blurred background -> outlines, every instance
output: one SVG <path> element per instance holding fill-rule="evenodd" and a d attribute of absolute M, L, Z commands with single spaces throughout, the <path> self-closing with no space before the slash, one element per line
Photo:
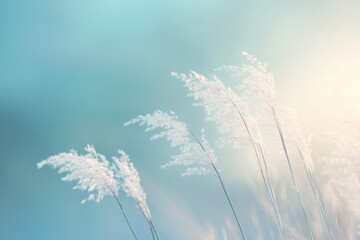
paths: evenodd
<path fill-rule="evenodd" d="M 199 132 L 204 123 L 202 109 L 194 107 L 180 81 L 169 76 L 171 71 L 186 72 L 193 70 L 205 74 L 213 74 L 215 68 L 225 65 L 238 65 L 245 62 L 241 51 L 246 51 L 268 63 L 269 70 L 275 76 L 278 101 L 296 109 L 305 136 L 311 133 L 320 135 L 333 126 L 331 122 L 339 117 L 336 103 L 348 101 L 349 113 L 360 103 L 360 2 L 327 0 L 313 1 L 157 0 L 153 1 L 137 0 L 65 0 L 61 1 L 49 0 L 16 1 L 2 0 L 0 6 L 0 239 L 13 240 L 34 239 L 38 240 L 119 239 L 132 239 L 114 199 L 108 198 L 100 203 L 79 204 L 86 194 L 71 190 L 71 184 L 62 182 L 56 172 L 47 168 L 37 171 L 36 163 L 58 153 L 74 149 L 81 153 L 86 144 L 93 144 L 98 151 L 110 159 L 120 147 L 127 152 L 140 173 L 154 220 L 162 239 L 222 239 L 226 235 L 231 239 L 232 217 L 221 190 L 212 177 L 181 178 L 181 168 L 162 170 L 159 166 L 168 161 L 175 151 L 164 141 L 149 142 L 150 135 L 137 126 L 123 127 L 123 123 L 136 116 L 160 109 L 166 111 L 173 110 Z M 220 163 L 242 221 L 249 233 L 257 231 L 249 216 L 260 209 L 252 204 L 252 191 L 242 175 L 250 174 L 242 162 L 233 160 Z M 141 239 L 150 239 L 146 224 L 132 200 L 122 196 L 126 210 Z M 218 150 L 219 155 L 228 158 L 234 154 L 227 149 Z M 326 154 L 326 147 L 315 141 L 323 152 L 313 154 Z M 227 79 L 228 86 L 237 86 L 237 81 Z M 216 138 L 213 130 L 210 124 L 209 135 Z M 239 151 L 237 156 L 245 156 L 247 152 Z"/>

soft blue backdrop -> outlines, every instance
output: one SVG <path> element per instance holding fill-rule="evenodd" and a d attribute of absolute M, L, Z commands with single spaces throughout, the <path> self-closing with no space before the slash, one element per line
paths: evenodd
<path fill-rule="evenodd" d="M 268 62 L 272 71 L 278 78 L 280 97 L 292 95 L 287 91 L 281 91 L 291 85 L 301 86 L 301 80 L 292 69 L 312 58 L 314 51 L 329 41 L 343 52 L 342 44 L 335 42 L 338 29 L 349 28 L 344 34 L 353 34 L 358 37 L 359 7 L 355 2 L 343 1 L 341 6 L 334 1 L 288 1 L 172 0 L 168 1 L 122 0 L 34 0 L 30 1 L 14 0 L 1 0 L 0 6 L 0 239 L 9 240 L 34 239 L 38 240 L 119 239 L 132 239 L 113 199 L 106 199 L 99 204 L 92 203 L 79 205 L 85 194 L 71 190 L 71 184 L 61 182 L 58 174 L 51 169 L 36 170 L 36 163 L 52 155 L 72 149 L 82 152 L 83 147 L 89 143 L 94 144 L 97 150 L 110 158 L 118 148 L 123 148 L 130 155 L 141 175 L 155 222 L 163 239 L 199 239 L 205 235 L 208 229 L 223 225 L 227 218 L 232 219 L 220 189 L 212 178 L 180 178 L 180 169 L 161 170 L 159 166 L 168 160 L 173 152 L 164 141 L 150 143 L 148 134 L 138 127 L 123 128 L 123 123 L 139 114 L 151 112 L 156 109 L 173 110 L 197 129 L 202 125 L 203 112 L 193 107 L 180 81 L 170 77 L 170 71 L 186 72 L 191 69 L 207 74 L 219 66 L 244 62 L 240 52 L 245 50 Z M 142 239 L 149 239 L 148 231 L 141 215 L 131 200 L 123 197 L 124 203 L 131 220 Z M 239 212 L 247 210 L 251 196 L 248 189 L 238 184 L 231 189 Z M 230 171 L 223 163 L 223 170 L 229 184 L 241 181 L 241 174 Z M 245 213 L 240 215 L 247 229 L 252 229 Z M 295 105 L 300 98 L 293 97 L 287 100 Z M 296 79 L 292 82 L 286 79 L 289 74 Z"/>

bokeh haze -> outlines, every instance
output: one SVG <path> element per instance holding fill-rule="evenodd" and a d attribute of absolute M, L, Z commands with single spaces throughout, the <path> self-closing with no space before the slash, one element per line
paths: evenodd
<path fill-rule="evenodd" d="M 180 178 L 181 169 L 162 170 L 159 166 L 169 160 L 174 152 L 165 141 L 149 142 L 149 134 L 137 127 L 123 127 L 123 123 L 139 114 L 151 112 L 156 109 L 173 110 L 198 131 L 204 125 L 202 109 L 193 107 L 181 82 L 169 76 L 171 71 L 185 72 L 192 70 L 211 75 L 217 66 L 243 64 L 242 51 L 246 51 L 267 62 L 269 69 L 275 76 L 279 102 L 296 108 L 304 132 L 320 134 L 330 125 L 329 119 L 336 118 L 333 102 L 340 96 L 346 96 L 359 107 L 360 99 L 360 1 L 280 1 L 180 0 L 176 1 L 74 0 L 55 1 L 51 0 L 16 1 L 2 0 L 0 4 L 0 182 L 0 239 L 12 240 L 33 239 L 39 240 L 118 239 L 132 239 L 113 198 L 109 198 L 100 203 L 79 204 L 85 194 L 71 190 L 71 184 L 61 182 L 59 174 L 49 169 L 36 170 L 36 163 L 52 155 L 72 149 L 82 153 L 86 144 L 94 144 L 98 151 L 110 158 L 121 148 L 127 152 L 140 172 L 154 220 L 163 239 L 210 239 L 233 219 L 220 189 L 211 177 Z M 251 191 L 240 175 L 247 172 L 242 163 L 233 160 L 227 163 L 221 163 L 239 213 L 247 229 L 252 228 L 247 215 L 251 206 Z M 122 197 L 127 211 L 141 239 L 149 239 L 148 229 L 132 199 Z M 225 149 L 218 152 L 223 156 L 232 155 Z M 229 78 L 226 83 L 234 87 L 237 83 Z M 231 171 L 233 165 L 239 168 L 239 172 Z M 238 157 L 247 154 L 240 151 Z"/>

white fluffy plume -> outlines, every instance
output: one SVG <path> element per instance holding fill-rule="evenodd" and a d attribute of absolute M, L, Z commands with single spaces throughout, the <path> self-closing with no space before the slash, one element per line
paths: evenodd
<path fill-rule="evenodd" d="M 113 164 L 112 169 L 114 170 L 115 176 L 121 180 L 122 184 L 121 183 L 122 188 L 127 195 L 135 200 L 147 220 L 150 221 L 151 217 L 150 209 L 148 207 L 146 199 L 146 194 L 143 189 L 141 185 L 139 173 L 130 160 L 128 155 L 123 151 L 119 150 L 120 157 L 113 157 Z"/>
<path fill-rule="evenodd" d="M 200 105 L 204 108 L 206 115 L 206 120 L 210 121 L 214 121 L 217 125 L 219 132 L 223 135 L 220 144 L 230 144 L 235 148 L 239 148 L 250 141 L 249 137 L 251 134 L 251 142 L 255 144 L 262 144 L 262 139 L 258 127 L 256 119 L 250 115 L 246 103 L 230 88 L 225 86 L 222 81 L 215 76 L 208 78 L 193 71 L 188 74 L 181 74 L 173 72 L 172 75 L 182 80 L 189 92 L 189 96 L 193 97 L 196 102 L 196 105 Z"/>
<path fill-rule="evenodd" d="M 157 110 L 153 114 L 141 115 L 126 123 L 125 126 L 132 124 L 147 125 L 146 131 L 149 131 L 157 129 L 162 129 L 159 133 L 154 134 L 151 138 L 153 140 L 165 137 L 170 143 L 171 147 L 179 147 L 180 153 L 172 157 L 172 160 L 162 166 L 164 168 L 177 165 L 182 165 L 186 167 L 186 169 L 182 176 L 198 174 L 199 175 L 205 175 L 212 172 L 207 168 L 216 162 L 216 158 L 212 149 L 209 145 L 204 136 L 204 131 L 201 138 L 202 139 L 197 138 L 186 124 L 178 119 L 178 118 L 173 112 L 167 113 Z"/>
<path fill-rule="evenodd" d="M 73 189 L 77 189 L 89 192 L 89 196 L 81 202 L 84 203 L 93 200 L 100 202 L 105 196 L 110 195 L 117 194 L 119 189 L 119 185 L 114 176 L 113 172 L 110 168 L 110 164 L 103 155 L 97 153 L 95 149 L 92 145 L 88 145 L 84 150 L 88 153 L 84 155 L 79 155 L 76 151 L 72 150 L 68 153 L 61 153 L 57 155 L 49 157 L 47 160 L 42 161 L 37 164 L 38 169 L 46 165 L 58 170 L 60 174 L 64 173 L 66 174 L 62 179 L 63 181 L 70 182 L 75 181 L 77 182 Z"/>

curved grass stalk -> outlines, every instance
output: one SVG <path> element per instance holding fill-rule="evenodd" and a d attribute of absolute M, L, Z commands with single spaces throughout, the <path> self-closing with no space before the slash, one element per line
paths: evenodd
<path fill-rule="evenodd" d="M 319 184 L 317 180 L 314 175 L 313 182 L 314 180 L 314 186 L 315 186 L 317 190 L 318 188 L 318 193 L 319 199 L 323 207 L 323 213 L 325 218 L 327 222 L 326 224 L 328 225 L 329 233 L 331 238 L 334 239 L 334 235 L 332 231 L 331 232 L 331 228 L 330 221 L 329 221 L 325 206 L 325 202 L 323 198 L 322 193 L 320 189 Z"/>
<path fill-rule="evenodd" d="M 272 206 L 273 206 L 278 223 L 280 238 L 281 239 L 283 239 L 283 226 L 281 217 L 278 205 L 276 199 L 269 172 L 267 165 L 267 162 L 265 156 L 264 150 L 261 144 L 256 144 L 253 135 L 252 135 L 247 122 L 244 116 L 237 106 L 231 98 L 229 95 L 230 100 L 234 107 L 237 111 L 244 125 L 249 138 L 254 150 L 259 168 L 261 173 L 262 178 L 264 182 L 271 201 Z M 260 157 L 259 155 L 261 155 L 261 159 L 260 161 Z M 264 170 L 263 168 L 264 165 Z M 260 154 L 259 153 L 260 150 Z"/>
<path fill-rule="evenodd" d="M 229 88 L 225 87 L 221 80 L 214 76 L 212 81 L 206 78 L 206 77 L 191 71 L 189 75 L 174 73 L 172 75 L 182 80 L 189 91 L 189 95 L 194 97 L 195 100 L 200 100 L 199 103 L 204 109 L 207 115 L 207 120 L 215 121 L 218 126 L 218 130 L 222 133 L 227 133 L 235 136 L 233 144 L 237 143 L 236 139 L 242 137 L 239 135 L 243 134 L 245 138 L 249 139 L 256 156 L 256 160 L 259 168 L 262 179 L 264 183 L 276 216 L 280 235 L 280 239 L 282 239 L 282 222 L 277 204 L 268 169 L 263 147 L 261 145 L 258 141 L 261 137 L 256 125 L 256 121 L 250 115 L 247 110 L 247 107 L 244 101 Z M 244 128 L 243 132 L 238 128 Z"/>
<path fill-rule="evenodd" d="M 151 231 L 152 239 L 155 240 L 159 240 L 159 238 L 155 227 L 153 223 L 152 224 L 152 220 L 147 218 L 145 213 L 142 211 L 141 211 L 143 215 L 146 220 L 147 223 L 149 227 L 150 233 Z"/>
<path fill-rule="evenodd" d="M 110 191 L 112 191 L 114 198 L 115 198 L 118 205 L 121 210 L 121 211 L 126 222 L 135 240 L 137 240 L 138 239 L 129 221 L 121 203 L 119 199 L 114 192 L 110 189 Z"/>
<path fill-rule="evenodd" d="M 153 231 L 155 236 L 157 240 L 159 240 L 159 238 L 157 232 L 157 231 L 151 219 L 149 222 L 149 223 L 152 229 L 152 231 Z"/>
<path fill-rule="evenodd" d="M 333 233 L 332 233 L 330 224 L 328 219 L 324 202 L 322 196 L 320 188 L 315 175 L 313 171 L 312 171 L 306 166 L 303 154 L 298 145 L 298 151 L 304 165 L 308 179 L 310 183 L 313 192 L 315 196 L 316 200 L 319 210 L 323 225 L 325 225 L 324 228 L 326 228 L 330 238 L 334 239 Z"/>
<path fill-rule="evenodd" d="M 238 227 L 240 232 L 243 239 L 244 240 L 246 240 L 243 230 L 240 223 L 236 212 L 234 208 L 233 204 L 225 186 L 219 171 L 218 170 L 214 164 L 212 164 L 213 168 L 216 173 L 218 179 L 221 185 L 225 195 L 226 195 L 227 200 L 230 206 L 236 221 Z"/>
<path fill-rule="evenodd" d="M 123 151 L 119 150 L 120 157 L 113 157 L 113 168 L 116 173 L 116 177 L 122 180 L 122 187 L 125 193 L 130 197 L 134 199 L 138 207 L 141 211 L 143 215 L 149 226 L 152 237 L 153 240 L 157 240 L 153 229 L 150 223 L 151 219 L 151 215 L 150 210 L 147 204 L 146 198 L 146 194 L 141 185 L 141 181 L 140 176 L 137 170 L 133 164 L 130 160 L 129 156 Z"/>
<path fill-rule="evenodd" d="M 255 90 L 260 97 L 263 101 L 265 105 L 268 109 L 275 123 L 280 138 L 283 151 L 284 151 L 287 162 L 288 167 L 290 171 L 292 184 L 293 184 L 295 189 L 301 206 L 302 212 L 305 218 L 310 237 L 312 240 L 314 239 L 314 235 L 311 224 L 309 215 L 304 205 L 303 201 L 301 197 L 290 159 L 283 132 L 281 124 L 279 120 L 279 116 L 277 112 L 277 106 L 275 102 L 274 77 L 267 70 L 267 66 L 256 58 L 245 52 L 243 53 L 250 65 L 244 65 L 241 67 L 233 67 L 229 69 L 238 73 L 247 75 L 246 83 L 250 88 L 250 90 Z"/>
<path fill-rule="evenodd" d="M 298 197 L 302 210 L 302 212 L 306 220 L 307 227 L 310 235 L 311 239 L 314 240 L 314 234 L 312 229 L 309 215 L 306 209 L 300 194 L 298 186 L 296 179 L 294 175 L 293 168 L 290 159 L 282 130 L 274 107 L 272 107 L 272 114 L 274 118 L 278 132 L 280 137 L 281 143 L 287 162 L 290 171 L 291 177 L 291 179 Z"/>
<path fill-rule="evenodd" d="M 246 240 L 243 229 L 241 225 L 235 209 L 232 202 L 224 183 L 220 173 L 215 164 L 215 162 L 213 158 L 208 153 L 202 143 L 193 132 L 190 128 L 186 126 L 191 134 L 195 139 L 202 149 L 208 158 L 209 159 L 218 179 L 223 190 L 227 200 L 229 204 L 233 214 L 236 221 L 237 226 L 239 230 L 243 240 Z"/>
<path fill-rule="evenodd" d="M 164 168 L 176 165 L 184 165 L 187 167 L 185 173 L 184 171 L 183 176 L 187 176 L 195 174 L 204 175 L 210 174 L 217 177 L 221 185 L 232 211 L 243 240 L 246 240 L 242 227 L 226 188 L 219 172 L 216 166 L 216 157 L 212 149 L 209 145 L 204 135 L 203 129 L 201 139 L 196 136 L 193 131 L 189 128 L 185 122 L 179 120 L 173 111 L 168 114 L 158 110 L 153 113 L 154 114 L 141 115 L 125 124 L 125 126 L 132 124 L 146 125 L 147 127 L 146 131 L 154 130 L 159 128 L 164 130 L 159 133 L 154 134 L 151 139 L 157 139 L 165 137 L 170 143 L 170 147 L 179 147 L 180 154 L 173 156 L 172 160 L 161 166 Z M 150 223 L 153 235 L 157 235 L 154 224 Z"/>

